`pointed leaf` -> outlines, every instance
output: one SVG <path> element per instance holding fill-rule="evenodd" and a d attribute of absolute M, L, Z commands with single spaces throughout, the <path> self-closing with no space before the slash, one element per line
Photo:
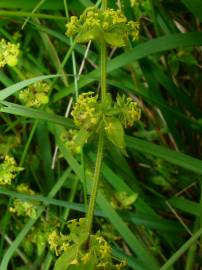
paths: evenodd
<path fill-rule="evenodd" d="M 120 31 L 116 31 L 114 32 L 105 32 L 104 35 L 105 41 L 110 45 L 114 47 L 121 47 L 125 46 L 125 42 L 124 37 L 122 31 L 118 32 Z"/>
<path fill-rule="evenodd" d="M 71 264 L 73 263 L 76 258 L 78 247 L 77 245 L 72 245 L 74 246 L 69 247 L 57 260 L 55 264 L 54 270 L 64 270 L 68 269 Z"/>
<path fill-rule="evenodd" d="M 121 123 L 118 119 L 114 118 L 106 118 L 105 125 L 105 130 L 108 138 L 111 142 L 122 150 L 126 149 L 125 148 L 125 144 L 124 131 L 123 127 Z"/>

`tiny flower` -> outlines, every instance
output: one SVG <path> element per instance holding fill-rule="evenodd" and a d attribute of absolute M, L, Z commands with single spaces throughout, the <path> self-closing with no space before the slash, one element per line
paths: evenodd
<path fill-rule="evenodd" d="M 130 21 L 127 23 L 128 31 L 129 32 L 131 36 L 133 41 L 138 39 L 139 35 L 139 31 L 140 25 L 138 22 Z"/>
<path fill-rule="evenodd" d="M 60 233 L 59 233 L 55 230 L 51 232 L 48 237 L 48 241 L 51 250 L 55 251 L 56 256 L 58 256 L 69 247 L 69 237 Z"/>
<path fill-rule="evenodd" d="M 138 104 L 129 97 L 127 97 L 124 95 L 122 96 L 118 95 L 116 101 L 115 108 L 119 111 L 119 115 L 118 115 L 120 120 L 124 126 L 125 128 L 133 126 L 135 122 L 139 120 L 141 115 L 141 110 Z"/>
<path fill-rule="evenodd" d="M 86 128 L 92 128 L 96 125 L 98 121 L 99 115 L 96 108 L 98 96 L 94 96 L 94 93 L 92 92 L 86 92 L 88 93 L 83 93 L 80 95 L 79 96 L 73 108 L 71 115 L 73 116 L 74 122 L 77 127 L 81 127 L 85 125 L 88 127 Z"/>

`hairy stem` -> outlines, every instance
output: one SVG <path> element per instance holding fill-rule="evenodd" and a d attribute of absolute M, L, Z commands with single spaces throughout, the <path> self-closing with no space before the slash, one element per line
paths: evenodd
<path fill-rule="evenodd" d="M 106 10 L 107 6 L 107 0 L 102 0 L 102 10 Z"/>
<path fill-rule="evenodd" d="M 92 187 L 90 201 L 87 214 L 87 230 L 89 234 L 90 234 L 92 226 L 93 218 L 94 211 L 96 202 L 97 192 L 98 189 L 100 176 L 102 163 L 103 156 L 104 140 L 104 132 L 102 128 L 103 127 L 101 127 L 98 144 L 97 156 L 96 161 Z M 106 95 L 106 70 L 107 62 L 106 47 L 106 43 L 103 38 L 101 45 L 101 53 L 100 51 L 101 57 L 101 97 L 103 101 Z M 102 10 L 105 10 L 107 7 L 107 0 L 103 0 L 102 3 Z"/>
<path fill-rule="evenodd" d="M 101 43 L 100 53 L 101 55 L 101 92 L 102 100 L 104 100 L 106 93 L 106 76 L 107 62 L 106 47 L 106 43 L 104 39 L 103 39 Z M 107 0 L 102 0 L 102 9 L 103 11 L 106 10 L 107 6 Z"/>
<path fill-rule="evenodd" d="M 93 216 L 96 200 L 97 193 L 100 176 L 102 162 L 103 156 L 104 137 L 104 132 L 102 131 L 101 130 L 99 137 L 97 154 L 95 171 L 94 173 L 92 191 L 91 189 L 91 194 L 90 201 L 87 214 L 87 230 L 89 233 L 90 235 L 93 220 Z"/>
<path fill-rule="evenodd" d="M 104 100 L 106 93 L 106 71 L 107 63 L 106 48 L 106 44 L 104 40 L 103 40 L 101 44 L 101 92 L 102 100 Z"/>

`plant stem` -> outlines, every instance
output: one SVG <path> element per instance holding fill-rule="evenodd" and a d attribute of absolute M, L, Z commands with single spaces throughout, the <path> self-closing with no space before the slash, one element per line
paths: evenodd
<path fill-rule="evenodd" d="M 104 39 L 103 39 L 101 43 L 101 53 L 100 51 L 101 55 L 101 92 L 102 100 L 104 100 L 106 93 L 106 82 L 107 66 L 107 62 L 106 47 L 106 43 Z M 103 0 L 102 3 L 102 9 L 103 11 L 106 10 L 107 6 L 107 0 Z"/>
<path fill-rule="evenodd" d="M 95 171 L 94 173 L 92 191 L 91 189 L 91 194 L 90 201 L 87 214 L 87 230 L 89 233 L 90 235 L 92 225 L 93 217 L 94 210 L 96 201 L 97 192 L 100 176 L 102 162 L 103 156 L 104 137 L 104 132 L 102 131 L 101 130 L 99 137 L 97 154 Z"/>
<path fill-rule="evenodd" d="M 106 48 L 106 44 L 104 40 L 103 40 L 101 44 L 101 92 L 102 100 L 104 100 L 106 93 L 106 69 L 107 65 Z"/>
<path fill-rule="evenodd" d="M 102 0 L 102 10 L 106 10 L 107 6 L 107 0 Z"/>
<path fill-rule="evenodd" d="M 92 226 L 93 218 L 94 211 L 95 207 L 97 193 L 99 182 L 102 163 L 103 156 L 104 140 L 104 131 L 102 126 L 100 129 L 100 131 L 98 145 L 97 155 L 94 174 L 92 187 L 89 205 L 86 218 L 87 218 L 87 232 L 90 234 Z M 100 51 L 101 57 L 101 97 L 102 101 L 103 101 L 106 95 L 106 72 L 107 62 L 106 47 L 106 43 L 104 39 L 103 39 L 101 43 L 101 53 Z M 102 3 L 102 10 L 105 10 L 107 7 L 107 0 L 103 0 Z"/>

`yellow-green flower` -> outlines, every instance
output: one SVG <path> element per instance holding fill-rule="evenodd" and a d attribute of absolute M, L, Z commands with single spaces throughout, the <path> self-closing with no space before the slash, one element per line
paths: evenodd
<path fill-rule="evenodd" d="M 99 41 L 103 39 L 111 46 L 120 47 L 125 46 L 125 42 L 129 34 L 133 40 L 137 39 L 139 34 L 139 23 L 132 21 L 128 21 L 126 17 L 121 10 L 107 9 L 103 11 L 94 7 L 93 8 L 89 8 L 85 10 L 83 14 L 79 18 L 73 15 L 70 19 L 70 22 L 66 24 L 67 29 L 66 34 L 68 36 L 76 36 L 76 41 L 80 43 L 84 42 L 88 42 L 90 40 L 94 40 Z"/>
<path fill-rule="evenodd" d="M 83 93 L 80 95 L 79 96 L 73 108 L 71 115 L 73 116 L 74 122 L 77 127 L 81 127 L 85 125 L 86 125 L 87 128 L 91 128 L 97 124 L 99 115 L 96 108 L 98 96 L 94 96 L 94 92 L 86 92 L 88 93 Z"/>
<path fill-rule="evenodd" d="M 48 242 L 50 246 L 50 249 L 54 251 L 56 255 L 57 256 L 58 256 L 69 247 L 70 243 L 69 244 L 69 239 L 68 235 L 64 235 L 61 233 L 59 233 L 55 230 L 51 232 L 48 237 Z"/>
<path fill-rule="evenodd" d="M 18 56 L 20 52 L 19 49 L 19 44 L 13 44 L 9 42 L 6 42 L 5 39 L 1 39 L 0 42 L 0 68 L 4 67 L 6 64 L 12 67 L 16 66 L 18 62 Z"/>
<path fill-rule="evenodd" d="M 34 218 L 36 217 L 37 209 L 38 204 L 35 202 L 25 201 L 16 198 L 15 200 L 14 198 L 12 205 L 9 209 L 10 212 L 18 214 L 16 215 L 18 216 L 28 216 Z M 36 193 L 25 184 L 19 184 L 16 189 L 18 192 L 30 195 L 34 195 Z"/>
<path fill-rule="evenodd" d="M 118 116 L 120 119 L 122 123 L 125 128 L 133 126 L 135 122 L 139 120 L 141 115 L 141 110 L 138 104 L 129 97 L 124 96 L 126 95 L 119 96 L 121 95 L 118 95 L 116 101 L 115 108 L 119 111 L 119 115 Z"/>
<path fill-rule="evenodd" d="M 18 172 L 19 172 L 24 169 L 22 168 L 17 166 L 16 162 L 14 158 L 8 155 L 3 156 L 5 157 L 0 157 L 1 164 L 0 165 L 0 185 L 6 185 L 6 184 L 10 185 L 12 181 L 16 176 Z"/>
<path fill-rule="evenodd" d="M 73 255 L 67 263 L 69 266 L 76 265 L 82 269 L 88 269 L 89 264 L 94 267 L 93 269 L 105 270 L 109 270 L 124 269 L 127 263 L 124 262 L 116 263 L 111 253 L 111 248 L 107 241 L 98 233 L 89 236 L 88 232 L 86 230 L 86 218 L 80 218 L 79 220 L 73 219 L 68 222 L 67 226 L 70 231 L 68 235 L 64 235 L 54 230 L 49 235 L 48 240 L 52 251 L 53 249 L 58 257 L 64 251 L 71 254 L 72 251 L 74 251 Z M 88 243 L 86 246 L 86 240 Z M 66 269 L 71 269 L 71 267 L 69 268 Z M 93 263 L 93 265 L 90 264 Z"/>
<path fill-rule="evenodd" d="M 49 94 L 50 89 L 50 85 L 44 82 L 37 82 L 29 86 L 24 90 L 20 91 L 19 98 L 29 107 L 36 107 L 36 108 L 40 107 L 40 106 L 48 103 L 49 101 L 48 92 Z"/>

